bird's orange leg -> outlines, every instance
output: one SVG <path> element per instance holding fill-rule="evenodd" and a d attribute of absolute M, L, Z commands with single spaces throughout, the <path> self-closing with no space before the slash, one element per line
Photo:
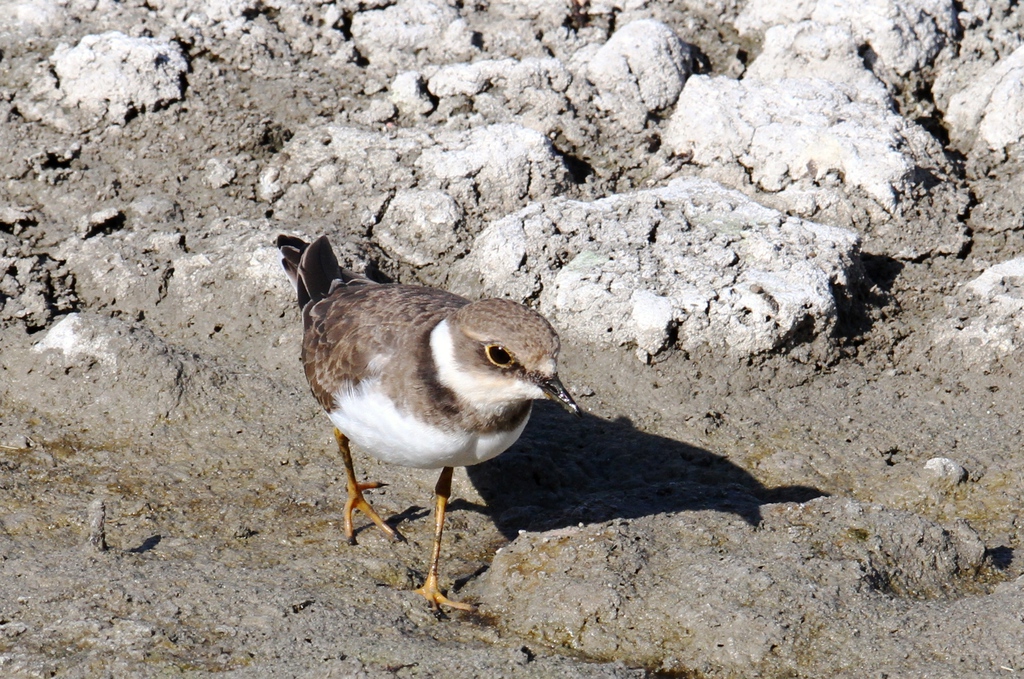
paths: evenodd
<path fill-rule="evenodd" d="M 472 611 L 476 610 L 474 606 L 464 603 L 451 601 L 441 593 L 438 587 L 438 566 L 440 557 L 441 543 L 447 503 L 451 493 L 453 467 L 444 467 L 435 487 L 436 502 L 435 507 L 435 530 L 431 561 L 427 577 L 423 586 L 415 591 L 427 599 L 436 613 L 442 605 L 461 610 Z"/>
<path fill-rule="evenodd" d="M 344 521 L 344 531 L 348 541 L 352 545 L 356 544 L 352 515 L 355 509 L 362 511 L 382 530 L 394 541 L 404 541 L 404 537 L 392 527 L 385 523 L 363 496 L 362 491 L 381 487 L 386 484 L 374 482 L 357 482 L 351 454 L 347 437 L 335 427 L 334 434 L 344 463 L 347 479 L 347 499 L 343 515 Z"/>

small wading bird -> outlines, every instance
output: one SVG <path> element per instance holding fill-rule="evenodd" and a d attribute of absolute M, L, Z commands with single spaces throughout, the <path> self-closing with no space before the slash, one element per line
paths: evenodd
<path fill-rule="evenodd" d="M 471 611 L 474 606 L 449 600 L 438 588 L 438 567 L 446 506 L 450 495 L 453 467 L 472 465 L 497 456 L 517 441 L 528 420 L 534 399 L 551 398 L 579 417 L 580 409 L 557 378 L 558 336 L 545 318 L 521 304 L 498 298 L 472 302 L 442 290 L 411 285 L 379 284 L 341 268 L 325 235 L 311 243 L 283 234 L 277 240 L 285 270 L 296 288 L 304 326 L 301 358 L 311 390 L 329 416 L 346 471 L 348 499 L 344 511 L 344 531 L 349 542 L 355 544 L 352 514 L 358 508 L 394 541 L 404 539 L 373 510 L 362 493 L 382 484 L 356 481 L 349 441 L 381 461 L 417 468 L 442 469 L 435 488 L 435 528 L 432 554 L 426 581 L 418 591 L 437 612 L 441 605 Z"/>

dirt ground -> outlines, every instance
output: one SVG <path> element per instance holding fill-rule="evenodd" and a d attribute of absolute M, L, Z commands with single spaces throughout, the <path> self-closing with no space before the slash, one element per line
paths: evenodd
<path fill-rule="evenodd" d="M 431 538 L 434 472 L 392 468 L 359 454 L 360 474 L 387 483 L 371 500 L 409 539 L 394 545 L 360 517 L 357 547 L 340 533 L 345 484 L 329 424 L 307 389 L 298 360 L 301 321 L 272 244 L 276 233 L 329 234 L 347 262 L 401 281 L 443 285 L 483 227 L 536 201 L 591 201 L 709 173 L 724 183 L 730 173 L 681 156 L 661 143 L 673 107 L 641 114 L 638 128 L 572 85 L 528 86 L 517 101 L 509 75 L 487 92 L 394 96 L 401 72 L 438 73 L 439 66 L 502 59 L 572 61 L 635 19 L 657 18 L 693 47 L 693 74 L 740 78 L 763 44 L 733 27 L 743 3 L 582 3 L 393 3 L 37 2 L 0 6 L 0 88 L 0 676 L 364 676 L 1005 677 L 1024 671 L 1024 461 L 1019 306 L 1003 314 L 966 287 L 993 266 L 1024 255 L 1019 143 L 995 151 L 952 141 L 943 117 L 952 91 L 1016 49 L 1020 9 L 991 5 L 912 75 L 882 74 L 899 115 L 928 134 L 940 160 L 897 216 L 877 217 L 859 203 L 818 214 L 819 221 L 860 233 L 855 280 L 825 334 L 747 356 L 713 346 L 684 351 L 677 343 L 639 361 L 635 345 L 591 342 L 565 327 L 560 374 L 587 414 L 578 421 L 542 402 L 520 442 L 494 461 L 457 471 L 444 548 L 442 587 L 481 608 L 436 619 L 413 589 L 423 581 Z M 108 30 L 169 45 L 157 65 L 188 64 L 153 100 L 76 104 L 54 54 Z M 431 149 L 461 150 L 473 129 L 524 120 L 553 145 L 549 158 L 530 150 L 527 186 L 484 168 L 472 188 L 428 173 Z M 431 191 L 455 239 L 424 264 L 385 238 L 389 210 L 406 190 Z M 414 45 L 388 33 L 400 10 L 415 18 L 404 26 L 445 24 Z M 330 172 L 298 169 L 321 137 L 337 163 Z M 341 128 L 382 135 L 381 140 L 337 150 Z M 88 540 L 103 501 L 106 551 Z M 1019 274 L 1001 277 L 999 295 L 1019 300 Z M 739 184 L 731 186 L 781 211 L 780 199 Z"/>

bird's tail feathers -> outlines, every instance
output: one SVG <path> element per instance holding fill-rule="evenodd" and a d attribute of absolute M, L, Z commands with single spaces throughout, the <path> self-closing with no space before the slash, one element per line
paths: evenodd
<path fill-rule="evenodd" d="M 282 255 L 282 264 L 286 273 L 296 287 L 299 307 L 304 309 L 310 301 L 316 302 L 330 295 L 341 285 L 371 282 L 364 277 L 340 266 L 327 237 L 322 235 L 310 244 L 300 238 L 282 234 L 277 237 L 276 244 Z"/>

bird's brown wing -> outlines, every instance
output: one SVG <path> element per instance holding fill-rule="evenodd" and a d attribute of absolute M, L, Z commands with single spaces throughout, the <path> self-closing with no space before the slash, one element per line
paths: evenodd
<path fill-rule="evenodd" d="M 303 340 L 302 359 L 307 380 L 316 399 L 328 412 L 334 408 L 334 395 L 343 387 L 354 387 L 367 377 L 375 376 L 371 369 L 375 366 L 390 365 L 392 370 L 401 362 L 429 360 L 429 352 L 417 353 L 419 348 L 426 350 L 430 329 L 454 310 L 468 303 L 464 298 L 436 289 L 415 286 L 363 284 L 337 286 L 328 297 L 307 307 L 306 331 Z"/>

